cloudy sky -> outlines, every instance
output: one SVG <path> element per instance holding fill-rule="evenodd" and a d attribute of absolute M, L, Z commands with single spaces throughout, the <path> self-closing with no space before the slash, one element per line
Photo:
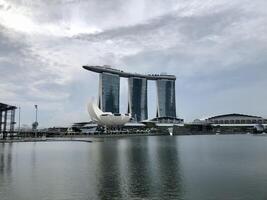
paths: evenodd
<path fill-rule="evenodd" d="M 267 0 L 209 0 L 203 1 L 193 0 L 46 0 L 0 0 L 0 102 L 12 104 L 21 106 L 22 124 L 31 124 L 34 119 L 34 103 L 39 105 L 40 127 L 69 125 L 73 122 L 90 120 L 86 110 L 86 104 L 89 99 L 97 96 L 98 75 L 82 69 L 81 65 L 111 65 L 126 71 L 144 73 L 157 73 L 166 72 L 177 76 L 176 88 L 177 96 L 177 115 L 188 121 L 217 114 L 234 113 L 240 113 L 267 116 L 267 11 Z M 156 105 L 155 86 L 152 81 L 149 85 L 149 112 L 151 118 L 155 115 Z M 122 80 L 121 91 L 121 112 L 126 112 L 127 94 L 126 80 Z"/>

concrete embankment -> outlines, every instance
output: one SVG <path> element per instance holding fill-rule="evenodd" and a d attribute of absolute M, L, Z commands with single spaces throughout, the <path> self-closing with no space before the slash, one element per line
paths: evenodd
<path fill-rule="evenodd" d="M 141 133 L 133 133 L 131 134 L 111 134 L 91 135 L 66 135 L 59 137 L 40 137 L 36 138 L 32 137 L 22 138 L 11 138 L 3 140 L 4 139 L 0 139 L 0 143 L 6 143 L 25 142 L 85 142 L 89 143 L 94 142 L 103 142 L 105 138 L 113 138 L 128 137 L 147 136 L 154 136 L 165 135 L 167 134 L 153 133 L 145 133 L 147 134 Z"/>
<path fill-rule="evenodd" d="M 0 143 L 9 143 L 26 142 L 85 142 L 90 143 L 95 141 L 87 139 L 83 138 L 85 139 L 71 138 L 24 138 L 22 139 L 12 139 L 0 140 Z"/>

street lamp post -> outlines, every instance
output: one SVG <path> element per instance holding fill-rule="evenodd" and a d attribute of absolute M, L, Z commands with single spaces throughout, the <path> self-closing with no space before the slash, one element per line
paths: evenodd
<path fill-rule="evenodd" d="M 37 115 L 38 109 L 38 105 L 34 105 L 35 107 L 35 122 L 37 122 Z"/>
<path fill-rule="evenodd" d="M 18 110 L 19 108 L 19 114 L 18 119 L 19 117 L 18 122 L 19 120 L 18 129 L 18 134 L 20 134 L 20 128 L 21 130 L 20 126 L 21 114 L 21 107 L 19 105 Z"/>
<path fill-rule="evenodd" d="M 37 122 L 38 118 L 37 119 L 38 115 L 38 105 L 34 105 L 35 107 L 35 137 L 37 137 L 37 133 L 38 121 Z"/>

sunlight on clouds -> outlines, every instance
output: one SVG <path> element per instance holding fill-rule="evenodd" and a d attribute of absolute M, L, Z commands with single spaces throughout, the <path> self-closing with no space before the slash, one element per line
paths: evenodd
<path fill-rule="evenodd" d="M 20 32 L 28 34 L 52 35 L 57 36 L 62 36 L 71 37 L 77 34 L 93 34 L 101 32 L 99 28 L 87 26 L 87 25 L 80 22 L 74 23 L 71 21 L 65 22 L 65 21 L 57 23 L 39 23 L 35 21 L 30 9 L 27 9 L 13 6 L 7 3 L 3 0 L 0 0 L 0 24 L 5 27 Z"/>
<path fill-rule="evenodd" d="M 66 36 L 70 36 L 70 37 L 80 34 L 93 34 L 100 33 L 101 31 L 101 29 L 94 27 L 89 27 L 85 25 L 73 24 L 69 24 L 65 30 L 64 31 L 66 32 Z"/>

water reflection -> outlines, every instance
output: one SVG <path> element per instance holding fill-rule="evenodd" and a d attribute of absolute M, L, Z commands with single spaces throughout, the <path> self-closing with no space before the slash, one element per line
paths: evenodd
<path fill-rule="evenodd" d="M 99 169 L 98 173 L 99 179 L 99 184 L 98 193 L 101 199 L 131 199 L 135 198 L 144 199 L 164 199 L 177 198 L 181 199 L 183 195 L 182 181 L 179 170 L 179 158 L 176 144 L 174 140 L 167 139 L 164 143 L 161 139 L 155 137 L 151 145 L 151 138 L 142 138 L 122 139 L 118 141 L 111 141 L 101 144 L 99 153 L 100 159 L 98 163 Z"/>
<path fill-rule="evenodd" d="M 158 188 L 157 192 L 160 199 L 183 199 L 184 191 L 182 180 L 180 165 L 179 161 L 178 146 L 175 139 L 164 138 L 160 140 L 157 140 L 157 144 L 161 146 L 160 148 L 156 148 L 156 149 L 158 156 L 157 155 L 158 162 L 157 160 L 158 166 L 157 172 L 160 186 Z M 165 139 L 165 143 L 161 141 Z"/>
<path fill-rule="evenodd" d="M 11 192 L 10 185 L 12 182 L 12 144 L 0 144 L 0 199 L 3 200 L 1 199 L 5 200 L 7 197 L 8 196 L 4 194 L 8 194 Z"/>
<path fill-rule="evenodd" d="M 97 164 L 97 171 L 96 169 L 97 175 L 97 189 L 98 197 L 101 199 L 119 199 L 121 198 L 119 176 L 118 177 L 119 171 L 118 164 L 118 146 L 114 143 L 108 144 L 110 145 L 105 145 L 105 143 L 100 143 L 98 150 L 98 156 L 99 156 Z"/>
<path fill-rule="evenodd" d="M 120 152 L 125 154 L 124 159 L 121 163 L 122 165 L 121 167 L 123 171 L 125 171 L 124 177 L 125 181 L 125 184 L 121 183 L 123 187 L 128 187 L 123 190 L 125 196 L 132 197 L 147 198 L 150 196 L 152 188 L 150 184 L 151 178 L 149 163 L 148 148 L 147 142 L 147 138 L 139 139 L 141 138 L 137 138 L 130 140 L 125 140 L 127 147 L 125 150 Z"/>
<path fill-rule="evenodd" d="M 148 137 L 114 138 L 107 139 L 103 142 L 85 143 L 26 143 L 0 144 L 0 200 L 11 200 L 15 199 L 24 200 L 44 200 L 51 199 L 55 200 L 70 199 L 80 200 L 89 199 L 190 199 L 242 199 L 246 200 L 255 199 L 266 199 L 267 171 L 267 162 L 266 158 L 267 150 L 267 138 L 263 137 L 233 136 L 211 136 L 191 137 Z"/>
<path fill-rule="evenodd" d="M 12 143 L 4 143 L 0 144 L 0 174 L 5 175 L 10 175 L 10 174 L 12 170 Z"/>

